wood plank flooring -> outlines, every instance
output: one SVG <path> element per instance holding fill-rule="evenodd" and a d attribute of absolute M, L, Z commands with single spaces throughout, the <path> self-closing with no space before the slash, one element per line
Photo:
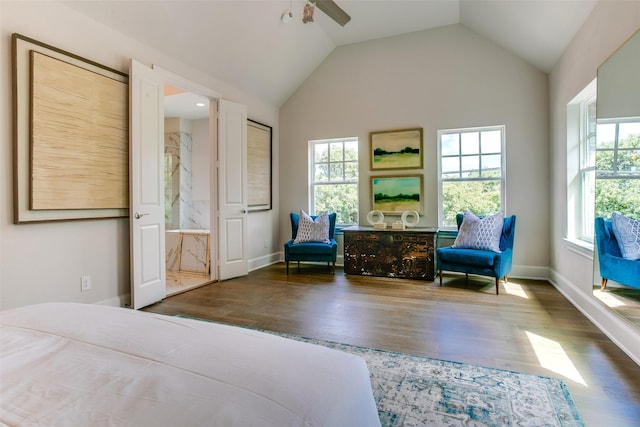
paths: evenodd
<path fill-rule="evenodd" d="M 444 287 L 439 287 L 437 282 L 430 282 L 345 275 L 339 267 L 332 276 L 325 266 L 302 265 L 299 274 L 295 267 L 286 276 L 284 264 L 276 264 L 243 277 L 216 283 L 170 297 L 145 310 L 174 316 L 179 314 L 244 326 L 387 350 L 560 378 L 566 382 L 586 426 L 640 426 L 640 368 L 546 281 L 510 279 L 510 283 L 500 285 L 500 295 L 495 295 L 494 279 L 471 276 L 467 285 L 463 276 L 445 276 Z"/>

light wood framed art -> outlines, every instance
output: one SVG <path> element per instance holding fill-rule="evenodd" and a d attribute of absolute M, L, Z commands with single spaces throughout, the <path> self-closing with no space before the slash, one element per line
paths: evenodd
<path fill-rule="evenodd" d="M 423 128 L 406 129 L 370 132 L 370 170 L 418 169 L 422 169 L 423 165 Z"/>
<path fill-rule="evenodd" d="M 252 120 L 247 120 L 247 137 L 248 207 L 249 211 L 269 210 L 272 209 L 272 127 Z"/>
<path fill-rule="evenodd" d="M 372 210 L 379 211 L 385 214 L 394 214 L 401 215 L 406 211 L 414 211 L 419 214 L 423 214 L 423 174 L 416 174 L 414 175 L 382 176 L 371 176 L 371 183 Z"/>
<path fill-rule="evenodd" d="M 121 217 L 128 216 L 129 157 L 128 78 L 126 74 L 18 34 L 12 34 L 14 129 L 14 150 L 13 161 L 14 183 L 14 223 Z"/>

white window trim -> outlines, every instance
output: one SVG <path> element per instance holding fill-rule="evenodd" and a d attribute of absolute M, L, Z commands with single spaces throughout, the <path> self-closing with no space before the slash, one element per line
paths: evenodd
<path fill-rule="evenodd" d="M 445 134 L 471 132 L 480 132 L 494 130 L 500 130 L 502 135 L 501 142 L 501 175 L 500 179 L 501 191 L 501 211 L 506 214 L 506 125 L 494 125 L 492 126 L 486 126 L 463 128 L 438 130 L 437 135 L 437 165 L 438 187 L 438 225 L 441 230 L 455 230 L 456 227 L 442 226 L 444 216 L 442 186 L 444 181 L 442 177 L 441 144 L 441 137 Z M 484 181 L 484 179 L 461 179 L 458 181 Z"/>
<path fill-rule="evenodd" d="M 314 177 L 314 149 L 315 144 L 320 143 L 343 142 L 351 141 L 359 143 L 358 137 L 346 137 L 342 138 L 336 138 L 312 140 L 308 141 L 308 202 L 309 202 L 308 211 L 310 215 L 315 215 L 315 194 L 314 187 L 316 184 Z M 358 148 L 358 177 L 354 180 L 348 180 L 336 182 L 330 182 L 320 183 L 323 185 L 329 185 L 334 184 L 338 185 L 345 184 L 359 184 L 359 179 L 360 151 Z M 355 224 L 346 224 L 336 223 L 336 227 L 340 227 L 357 225 L 359 220 L 357 217 Z"/>
<path fill-rule="evenodd" d="M 614 170 L 605 172 L 599 171 L 594 169 L 596 173 L 596 179 L 640 179 L 639 175 L 635 173 L 618 172 L 618 154 L 630 149 L 619 147 L 619 128 L 620 124 L 629 123 L 636 123 L 640 122 L 640 117 L 626 117 L 628 118 L 598 120 L 598 125 L 605 124 L 614 124 L 616 128 L 615 144 L 613 149 L 599 149 L 602 151 L 610 151 L 614 152 Z"/>
<path fill-rule="evenodd" d="M 595 171 L 595 167 L 583 167 L 584 148 L 582 144 L 585 131 L 583 124 L 584 105 L 595 98 L 597 79 L 593 79 L 567 106 L 567 183 L 566 228 L 564 235 L 567 241 L 581 247 L 588 247 L 593 248 L 593 237 L 585 233 L 584 217 L 586 213 L 583 198 L 583 175 L 590 170 Z M 596 206 L 591 206 L 592 212 Z"/>

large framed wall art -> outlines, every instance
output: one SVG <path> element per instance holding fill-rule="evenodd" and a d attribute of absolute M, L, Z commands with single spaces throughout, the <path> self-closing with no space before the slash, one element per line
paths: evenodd
<path fill-rule="evenodd" d="M 247 120 L 247 159 L 248 181 L 248 211 L 268 210 L 272 208 L 272 127 L 251 120 Z"/>
<path fill-rule="evenodd" d="M 390 176 L 371 176 L 372 206 L 374 211 L 379 211 L 385 214 L 401 214 L 406 211 L 414 211 L 419 214 L 423 214 L 423 209 L 422 205 L 423 197 L 423 175 L 418 174 L 414 175 Z"/>
<path fill-rule="evenodd" d="M 14 127 L 14 223 L 18 223 L 81 219 L 123 217 L 128 215 L 129 195 L 129 156 L 128 78 L 126 74 L 18 34 L 12 34 Z"/>
<path fill-rule="evenodd" d="M 370 166 L 371 170 L 413 169 L 422 169 L 423 165 L 423 154 L 422 150 L 423 142 L 423 129 L 421 128 L 398 130 L 370 132 L 370 155 L 371 161 Z"/>

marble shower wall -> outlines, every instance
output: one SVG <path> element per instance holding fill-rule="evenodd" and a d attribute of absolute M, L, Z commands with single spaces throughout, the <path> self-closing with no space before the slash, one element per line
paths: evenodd
<path fill-rule="evenodd" d="M 166 172 L 171 181 L 171 186 L 165 185 L 165 197 L 171 201 L 170 216 L 166 214 L 166 230 L 172 229 L 193 230 L 193 229 L 206 230 L 210 229 L 210 200 L 194 200 L 192 196 L 193 173 L 192 160 L 194 142 L 188 121 L 177 119 L 168 119 L 172 123 L 167 123 L 166 128 L 171 130 L 165 133 L 165 156 L 170 156 L 171 170 Z M 178 121 L 179 125 L 174 124 Z"/>

